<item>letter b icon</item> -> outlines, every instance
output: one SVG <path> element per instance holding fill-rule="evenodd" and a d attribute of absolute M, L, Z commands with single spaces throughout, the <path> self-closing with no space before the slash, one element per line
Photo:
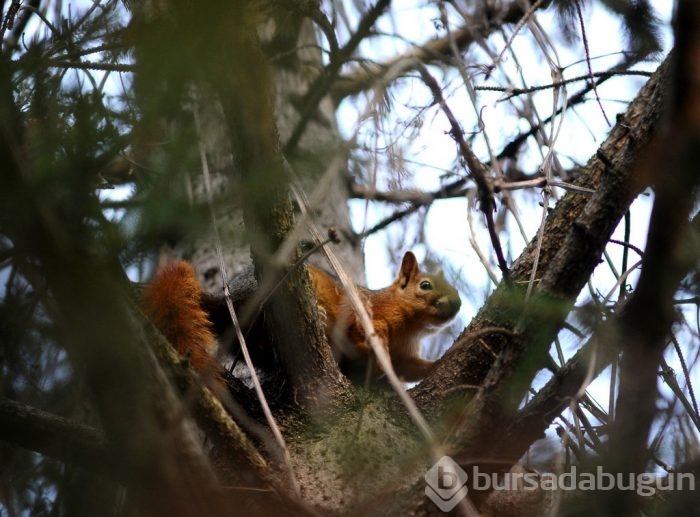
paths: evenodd
<path fill-rule="evenodd" d="M 458 477 L 456 473 L 450 470 L 445 470 L 445 467 L 442 465 L 438 465 L 438 488 L 441 490 L 452 490 L 457 484 Z"/>
<path fill-rule="evenodd" d="M 444 456 L 426 473 L 425 478 L 427 485 L 425 489 L 426 494 L 442 511 L 447 512 L 451 510 L 467 495 L 468 489 L 466 485 L 468 476 L 461 467 L 448 456 Z"/>

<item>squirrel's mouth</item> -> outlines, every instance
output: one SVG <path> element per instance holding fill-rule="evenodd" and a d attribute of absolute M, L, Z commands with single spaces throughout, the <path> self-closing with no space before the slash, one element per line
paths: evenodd
<path fill-rule="evenodd" d="M 432 305 L 436 309 L 437 313 L 436 316 L 442 320 L 442 322 L 446 322 L 456 316 L 461 306 L 461 300 L 458 298 L 452 298 L 445 296 L 434 301 Z"/>

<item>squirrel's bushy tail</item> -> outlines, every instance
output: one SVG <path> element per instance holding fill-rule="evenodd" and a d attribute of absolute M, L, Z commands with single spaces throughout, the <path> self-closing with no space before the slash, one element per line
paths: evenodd
<path fill-rule="evenodd" d="M 181 355 L 187 358 L 195 370 L 203 376 L 219 378 L 221 367 L 213 354 L 216 347 L 216 338 L 207 314 L 201 307 L 203 291 L 192 266 L 185 261 L 177 261 L 166 266 L 160 270 L 144 291 L 142 301 L 143 309 L 156 326 Z"/>

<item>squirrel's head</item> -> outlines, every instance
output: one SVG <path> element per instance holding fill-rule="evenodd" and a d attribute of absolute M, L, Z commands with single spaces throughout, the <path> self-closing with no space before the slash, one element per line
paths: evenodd
<path fill-rule="evenodd" d="M 456 316 L 461 306 L 461 299 L 456 289 L 445 280 L 442 270 L 436 274 L 428 274 L 420 271 L 415 255 L 409 251 L 404 254 L 398 278 L 394 284 L 401 291 L 404 302 L 413 308 L 417 316 L 430 325 L 441 325 L 449 321 Z"/>

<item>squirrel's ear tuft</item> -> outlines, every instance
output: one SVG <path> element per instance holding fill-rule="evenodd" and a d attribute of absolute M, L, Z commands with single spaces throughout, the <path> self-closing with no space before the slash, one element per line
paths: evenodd
<path fill-rule="evenodd" d="M 418 275 L 419 271 L 416 256 L 411 252 L 409 251 L 404 254 L 398 278 L 401 290 L 403 289 L 410 283 L 411 279 Z"/>

